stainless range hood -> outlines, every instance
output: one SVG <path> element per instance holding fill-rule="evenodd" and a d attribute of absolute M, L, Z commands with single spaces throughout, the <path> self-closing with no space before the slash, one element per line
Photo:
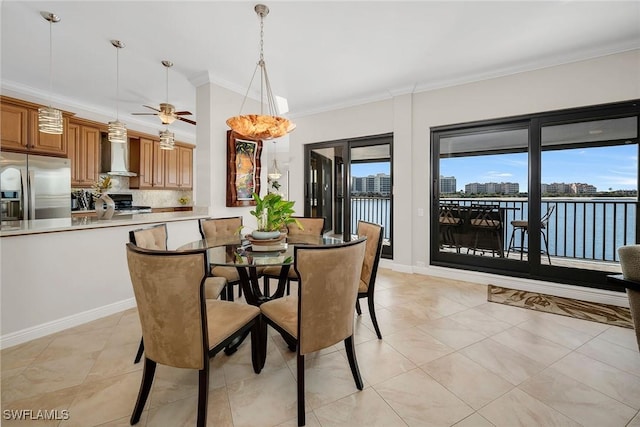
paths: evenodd
<path fill-rule="evenodd" d="M 102 134 L 101 143 L 101 173 L 105 173 L 114 176 L 121 176 L 132 177 L 137 176 L 137 174 L 129 171 L 129 143 L 124 144 L 120 143 L 110 143 L 106 134 Z"/>

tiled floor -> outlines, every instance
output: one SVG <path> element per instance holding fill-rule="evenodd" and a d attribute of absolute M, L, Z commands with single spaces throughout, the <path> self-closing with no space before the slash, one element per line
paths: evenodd
<path fill-rule="evenodd" d="M 487 287 L 458 281 L 380 270 L 376 292 L 377 312 L 384 339 L 378 341 L 366 311 L 356 322 L 356 353 L 365 385 L 363 392 L 355 388 L 342 344 L 307 357 L 306 368 L 307 426 L 556 426 L 640 426 L 640 358 L 633 330 L 486 302 Z M 2 351 L 2 409 L 68 410 L 69 420 L 20 422 L 3 419 L 1 425 L 68 426 L 127 426 L 141 379 L 141 365 L 132 363 L 141 333 L 135 309 Z M 295 356 L 289 352 L 283 340 L 270 329 L 269 352 L 264 370 L 258 376 L 252 372 L 248 341 L 231 357 L 220 354 L 211 360 L 208 426 L 296 426 Z M 197 372 L 159 366 L 150 397 L 139 426 L 194 426 L 197 395 Z"/>

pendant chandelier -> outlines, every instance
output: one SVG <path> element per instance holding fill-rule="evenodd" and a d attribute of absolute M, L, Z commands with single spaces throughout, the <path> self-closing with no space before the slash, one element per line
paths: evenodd
<path fill-rule="evenodd" d="M 277 160 L 274 156 L 273 164 L 270 171 L 268 173 L 268 178 L 273 181 L 277 181 L 282 175 L 278 167 Z"/>
<path fill-rule="evenodd" d="M 175 134 L 169 131 L 168 126 L 167 126 L 164 131 L 160 131 L 159 133 L 160 139 L 160 149 L 167 150 L 173 150 L 175 147 Z"/>
<path fill-rule="evenodd" d="M 63 123 L 62 112 L 59 110 L 51 107 L 51 98 L 53 82 L 53 65 L 52 42 L 52 24 L 60 21 L 60 17 L 54 13 L 43 11 L 40 13 L 43 18 L 49 22 L 49 33 L 50 44 L 49 49 L 50 53 L 49 64 L 49 75 L 50 79 L 49 84 L 49 106 L 45 107 L 40 107 L 38 110 L 38 128 L 40 132 L 51 134 L 63 134 Z"/>
<path fill-rule="evenodd" d="M 261 81 L 260 90 L 260 114 L 239 115 L 234 117 L 229 118 L 226 122 L 231 129 L 241 135 L 249 138 L 267 140 L 282 137 L 295 129 L 295 124 L 283 117 L 279 116 L 278 110 L 275 98 L 273 95 L 267 73 L 263 50 L 264 18 L 268 15 L 269 11 L 268 7 L 262 4 L 258 4 L 253 8 L 260 18 L 260 56 L 249 85 L 240 109 L 241 113 L 258 68 L 260 69 L 260 77 Z M 266 102 L 268 114 L 264 114 L 263 107 Z"/>
<path fill-rule="evenodd" d="M 113 143 L 127 143 L 127 130 L 125 124 L 119 121 L 119 50 L 125 47 L 124 43 L 118 40 L 111 40 L 111 44 L 116 48 L 116 120 L 108 122 L 108 140 Z"/>

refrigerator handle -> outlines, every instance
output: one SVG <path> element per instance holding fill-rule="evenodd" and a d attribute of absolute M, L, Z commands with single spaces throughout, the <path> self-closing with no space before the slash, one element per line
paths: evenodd
<path fill-rule="evenodd" d="M 28 212 L 29 214 L 27 219 L 31 220 L 35 220 L 35 190 L 33 186 L 35 182 L 34 172 L 29 170 L 28 173 L 28 182 L 27 186 L 29 194 L 28 195 Z"/>

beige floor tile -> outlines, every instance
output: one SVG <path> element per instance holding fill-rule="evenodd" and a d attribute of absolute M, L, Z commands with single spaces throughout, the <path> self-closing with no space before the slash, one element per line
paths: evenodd
<path fill-rule="evenodd" d="M 629 374 L 614 367 L 590 358 L 582 354 L 573 352 L 556 363 L 552 365 L 554 369 L 609 396 L 637 410 L 640 409 L 640 378 Z"/>
<path fill-rule="evenodd" d="M 144 425 L 147 427 L 163 427 L 167 426 L 176 427 L 190 427 L 196 425 L 197 415 L 198 395 L 176 401 L 158 408 L 149 410 L 148 419 Z M 207 426 L 232 426 L 233 422 L 227 393 L 225 388 L 214 389 L 209 391 L 207 403 Z"/>
<path fill-rule="evenodd" d="M 598 338 L 605 340 L 618 345 L 635 351 L 639 350 L 639 346 L 634 329 L 612 326 L 611 327 L 599 335 L 598 334 Z"/>
<path fill-rule="evenodd" d="M 431 307 L 425 305 L 420 301 L 424 298 L 412 298 L 403 304 L 391 305 L 385 308 L 392 313 L 393 316 L 410 316 L 422 322 L 427 320 L 440 318 L 445 316 Z"/>
<path fill-rule="evenodd" d="M 560 359 L 572 351 L 561 345 L 548 340 L 523 329 L 517 327 L 513 327 L 491 337 L 491 339 L 500 343 L 519 353 L 539 362 L 546 366 Z"/>
<path fill-rule="evenodd" d="M 227 386 L 233 421 L 235 427 L 257 427 L 278 425 L 297 416 L 297 404 L 296 383 L 293 376 L 287 367 L 277 371 L 261 374 L 249 379 L 236 382 Z"/>
<path fill-rule="evenodd" d="M 585 320 L 562 315 L 549 314 L 551 320 L 565 326 L 583 333 L 585 333 L 593 337 L 598 335 L 610 328 L 610 325 L 593 321 Z"/>
<path fill-rule="evenodd" d="M 34 363 L 28 367 L 20 374 L 2 381 L 2 402 L 7 402 L 36 396 L 40 394 L 63 389 L 81 384 L 94 364 L 99 352 L 94 353 L 83 353 L 40 363 Z"/>
<path fill-rule="evenodd" d="M 137 317 L 137 312 L 134 318 L 124 316 L 120 321 L 113 329 L 113 331 L 108 340 L 105 347 L 108 348 L 112 346 L 119 346 L 127 344 L 134 344 L 139 345 L 142 336 L 141 327 Z M 135 354 L 134 352 L 130 357 L 133 362 Z"/>
<path fill-rule="evenodd" d="M 320 423 L 316 417 L 313 411 L 307 411 L 305 414 L 305 427 L 321 427 Z M 298 427 L 298 421 L 297 416 L 289 420 L 275 427 Z"/>
<path fill-rule="evenodd" d="M 454 349 L 442 343 L 431 336 L 417 328 L 410 328 L 410 329 L 385 336 L 384 341 L 395 349 L 409 360 L 418 365 L 434 360 L 455 351 Z"/>
<path fill-rule="evenodd" d="M 322 427 L 367 427 L 371 426 L 388 427 L 403 427 L 407 425 L 389 405 L 371 387 L 364 390 L 322 407 L 314 410 L 314 414 Z"/>
<path fill-rule="evenodd" d="M 516 307 L 498 303 L 486 302 L 486 303 L 479 305 L 474 308 L 499 320 L 515 325 L 533 319 L 533 311 L 525 308 Z"/>
<path fill-rule="evenodd" d="M 125 312 L 118 312 L 84 324 L 61 331 L 61 334 L 74 334 L 84 332 L 94 331 L 98 331 L 104 329 L 112 330 L 112 328 L 118 324 Z"/>
<path fill-rule="evenodd" d="M 354 324 L 354 343 L 357 344 L 369 341 L 378 339 L 372 324 L 371 322 L 364 322 L 362 316 L 356 316 Z M 381 329 L 381 333 L 386 332 Z"/>
<path fill-rule="evenodd" d="M 460 353 L 505 379 L 514 385 L 517 385 L 544 369 L 544 365 L 529 358 L 491 339 L 487 339 L 463 349 Z"/>
<path fill-rule="evenodd" d="M 224 377 L 226 385 L 245 379 L 250 378 L 256 375 L 253 368 L 251 353 L 251 345 L 249 337 L 239 348 L 237 352 L 229 356 L 221 352 L 215 358 L 219 358 L 223 361 L 222 368 L 224 373 Z M 267 358 L 264 366 L 262 372 L 269 372 L 281 369 L 286 367 L 286 362 L 276 345 L 269 339 L 267 347 Z"/>
<path fill-rule="evenodd" d="M 358 391 L 347 358 L 339 352 L 335 352 L 329 354 L 323 355 L 313 358 L 305 355 L 305 400 L 307 410 L 317 408 L 342 398 Z M 290 368 L 295 379 L 297 379 L 297 371 L 296 364 L 292 364 Z M 365 381 L 364 386 L 369 386 Z"/>
<path fill-rule="evenodd" d="M 417 328 L 427 333 L 435 338 L 439 341 L 457 350 L 463 348 L 479 341 L 483 340 L 487 337 L 479 332 L 471 331 L 465 326 L 447 317 L 439 319 L 431 320 L 417 325 Z"/>
<path fill-rule="evenodd" d="M 426 320 L 426 316 L 416 314 L 412 311 L 404 308 L 396 308 L 394 312 L 389 308 L 384 308 L 380 310 L 376 310 L 376 316 L 381 333 L 388 334 L 407 329 L 423 322 Z M 373 323 L 368 315 L 362 318 L 362 321 L 369 329 L 374 330 Z"/>
<path fill-rule="evenodd" d="M 116 420 L 112 420 L 100 425 L 95 427 L 130 427 L 130 415 Z M 147 425 L 148 411 L 144 411 L 141 415 L 139 422 L 136 425 L 136 427 L 144 427 Z"/>
<path fill-rule="evenodd" d="M 434 319 L 451 315 L 468 309 L 469 307 L 453 300 L 444 295 L 433 294 L 425 293 L 414 299 L 410 303 L 423 307 L 426 313 L 428 313 L 430 319 Z"/>
<path fill-rule="evenodd" d="M 2 373 L 3 372 L 16 369 L 16 368 L 25 367 L 32 363 L 46 348 L 54 339 L 53 335 L 36 339 L 10 348 L 4 349 L 0 352 L 0 361 Z"/>
<path fill-rule="evenodd" d="M 79 386 L 76 386 L 52 392 L 41 394 L 35 397 L 2 404 L 2 420 L 0 424 L 4 426 L 23 426 L 52 427 L 58 426 L 62 418 L 69 416 L 69 408 L 76 396 Z M 48 411 L 46 415 L 41 411 Z M 32 411 L 29 413 L 20 411 Z M 46 416 L 49 419 L 41 419 Z"/>
<path fill-rule="evenodd" d="M 374 386 L 374 388 L 380 395 L 403 419 L 409 426 L 449 426 L 463 419 L 473 413 L 473 409 L 420 369 L 416 369 Z"/>
<path fill-rule="evenodd" d="M 70 419 L 60 422 L 61 427 L 79 426 L 80 427 L 95 426 L 131 415 L 137 396 L 141 376 L 139 372 L 133 372 L 104 380 L 84 384 L 79 388 L 77 396 L 69 408 Z"/>
<path fill-rule="evenodd" d="M 518 327 L 551 341 L 569 348 L 574 349 L 589 341 L 593 336 L 589 334 L 564 325 L 552 319 L 554 317 L 563 317 L 555 315 L 543 313 L 539 313 L 538 318 L 521 323 Z"/>
<path fill-rule="evenodd" d="M 87 376 L 87 381 L 93 381 L 107 378 L 134 371 L 141 370 L 145 363 L 139 363 L 135 364 L 132 356 L 137 351 L 138 343 L 133 343 L 120 346 L 105 348 L 96 359 L 95 363 Z"/>
<path fill-rule="evenodd" d="M 454 425 L 454 427 L 491 427 L 495 426 L 486 419 L 477 413 L 475 413 L 459 422 Z"/>
<path fill-rule="evenodd" d="M 39 354 L 34 363 L 44 362 L 66 357 L 70 354 L 78 355 L 84 353 L 89 353 L 102 351 L 112 332 L 111 328 L 103 328 L 95 330 L 85 330 L 73 333 L 69 332 L 57 336 L 47 347 L 44 351 Z"/>
<path fill-rule="evenodd" d="M 640 353 L 636 350 L 632 350 L 612 343 L 603 339 L 595 338 L 576 350 L 578 352 L 632 374 L 640 377 Z"/>
<path fill-rule="evenodd" d="M 388 344 L 381 340 L 376 340 L 363 343 L 355 346 L 356 357 L 361 375 L 364 381 L 370 384 L 376 384 L 413 369 L 417 366 L 416 365 Z M 340 350 L 341 353 L 346 356 L 344 350 Z"/>
<path fill-rule="evenodd" d="M 198 370 L 177 368 L 158 364 L 156 370 L 147 408 L 152 409 L 179 400 L 196 395 L 198 392 Z M 217 358 L 227 357 L 223 354 L 219 354 L 210 361 L 209 386 L 209 390 L 225 386 L 224 371 L 216 365 L 222 362 Z"/>
<path fill-rule="evenodd" d="M 494 425 L 498 427 L 513 427 L 520 426 L 524 427 L 537 426 L 555 426 L 580 427 L 580 424 L 576 422 L 537 399 L 522 391 L 516 388 L 479 410 L 478 413 Z"/>
<path fill-rule="evenodd" d="M 585 426 L 592 426 L 596 427 L 608 425 L 626 425 L 633 417 L 637 411 L 563 374 L 558 369 L 550 368 L 520 385 L 520 389 Z"/>
<path fill-rule="evenodd" d="M 465 326 L 470 330 L 477 332 L 489 337 L 511 327 L 511 324 L 498 320 L 493 317 L 483 313 L 483 312 L 474 308 L 469 309 L 449 316 L 449 318 Z"/>
<path fill-rule="evenodd" d="M 512 384 L 466 357 L 458 353 L 454 353 L 443 357 L 421 366 L 423 370 L 454 394 L 476 410 L 509 391 L 514 387 Z"/>

